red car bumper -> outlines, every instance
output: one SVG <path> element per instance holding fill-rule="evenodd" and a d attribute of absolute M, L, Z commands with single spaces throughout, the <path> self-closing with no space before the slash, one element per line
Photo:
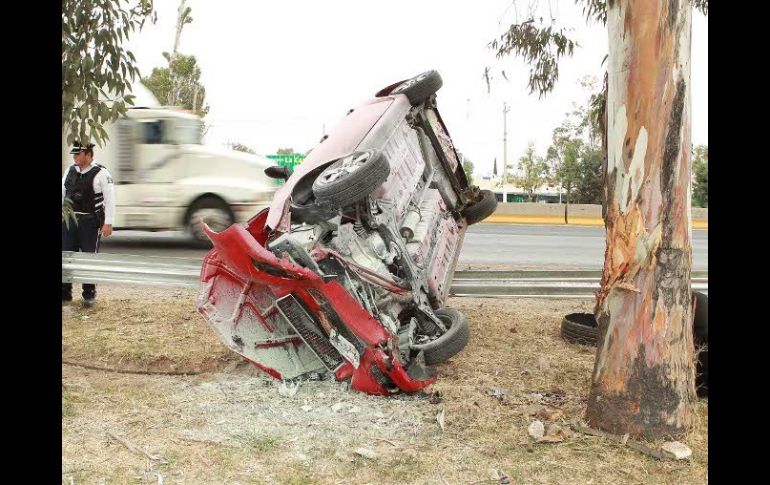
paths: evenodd
<path fill-rule="evenodd" d="M 286 257 L 280 259 L 265 247 L 267 235 L 264 229 L 268 211 L 264 210 L 249 221 L 248 226 L 234 225 L 218 234 L 203 226 L 214 247 L 205 258 L 200 277 L 202 283 L 197 307 L 226 346 L 243 356 L 265 372 L 278 379 L 289 379 L 313 372 L 333 372 L 338 380 L 350 380 L 351 387 L 370 394 L 387 395 L 401 391 L 415 393 L 436 381 L 435 373 L 421 366 L 404 366 L 398 347 L 399 339 L 371 314 L 336 280 L 327 281 L 309 269 L 296 265 Z M 328 253 L 318 252 L 317 258 L 329 257 Z"/>

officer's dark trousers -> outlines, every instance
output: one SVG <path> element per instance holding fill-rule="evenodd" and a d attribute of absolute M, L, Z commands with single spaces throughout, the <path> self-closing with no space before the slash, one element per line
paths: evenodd
<path fill-rule="evenodd" d="M 77 224 L 70 220 L 68 229 L 62 221 L 62 251 L 78 251 L 96 253 L 99 247 L 101 222 L 99 216 L 92 214 L 77 214 Z M 96 288 L 95 284 L 84 283 L 82 286 L 82 297 L 85 299 L 94 299 L 96 295 Z M 62 283 L 62 300 L 72 300 L 72 287 L 71 283 Z"/>

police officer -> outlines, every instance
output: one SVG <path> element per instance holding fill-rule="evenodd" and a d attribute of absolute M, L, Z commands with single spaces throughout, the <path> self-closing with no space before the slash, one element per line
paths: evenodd
<path fill-rule="evenodd" d="M 70 221 L 69 226 L 62 222 L 62 251 L 98 252 L 100 236 L 111 236 L 115 207 L 114 186 L 112 178 L 107 169 L 93 161 L 93 144 L 82 145 L 76 141 L 69 153 L 73 155 L 74 163 L 65 173 L 62 180 L 62 198 L 67 197 L 72 201 L 76 222 Z M 96 292 L 95 284 L 83 283 L 82 288 L 83 305 L 90 308 L 94 303 Z M 62 283 L 62 305 L 72 302 L 72 283 Z"/>

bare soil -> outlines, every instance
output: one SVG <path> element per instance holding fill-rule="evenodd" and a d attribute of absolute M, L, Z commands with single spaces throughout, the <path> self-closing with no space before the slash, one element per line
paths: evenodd
<path fill-rule="evenodd" d="M 385 398 L 363 395 L 331 380 L 302 382 L 293 397 L 281 391 L 281 383 L 257 371 L 223 346 L 196 311 L 194 290 L 102 286 L 95 308 L 84 310 L 75 305 L 63 309 L 62 456 L 62 483 L 190 483 L 266 483 L 287 484 L 326 483 L 465 483 L 525 483 L 601 484 L 614 483 L 682 484 L 708 482 L 708 402 L 702 399 L 695 405 L 695 425 L 683 441 L 694 451 L 690 460 L 656 460 L 608 439 L 578 433 L 558 443 L 535 443 L 526 430 L 534 418 L 566 427 L 582 420 L 596 348 L 567 343 L 558 336 L 561 319 L 566 313 L 591 310 L 591 300 L 563 300 L 453 298 L 448 303 L 469 317 L 472 341 L 463 352 L 439 368 L 439 379 L 427 395 L 407 395 Z M 85 368 L 80 365 L 132 372 L 196 374 L 192 375 L 133 374 Z M 659 450 L 662 441 L 644 443 Z M 436 417 L 443 412 L 443 431 Z"/>

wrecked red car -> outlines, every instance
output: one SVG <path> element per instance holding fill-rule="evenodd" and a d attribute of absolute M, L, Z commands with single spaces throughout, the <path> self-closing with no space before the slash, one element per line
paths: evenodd
<path fill-rule="evenodd" d="M 233 225 L 219 234 L 202 225 L 214 245 L 202 264 L 198 309 L 225 344 L 273 377 L 285 380 L 333 373 L 337 380 L 349 380 L 351 388 L 377 395 L 419 391 L 437 380 L 434 366 L 461 352 L 469 340 L 468 322 L 460 312 L 444 306 L 467 227 L 493 214 L 497 204 L 494 194 L 470 185 L 436 105 L 436 93 L 443 84 L 437 71 L 432 71 L 392 84 L 350 111 L 291 174 L 286 167 L 270 167 L 268 175 L 286 180 L 269 207 L 243 225 Z"/>

